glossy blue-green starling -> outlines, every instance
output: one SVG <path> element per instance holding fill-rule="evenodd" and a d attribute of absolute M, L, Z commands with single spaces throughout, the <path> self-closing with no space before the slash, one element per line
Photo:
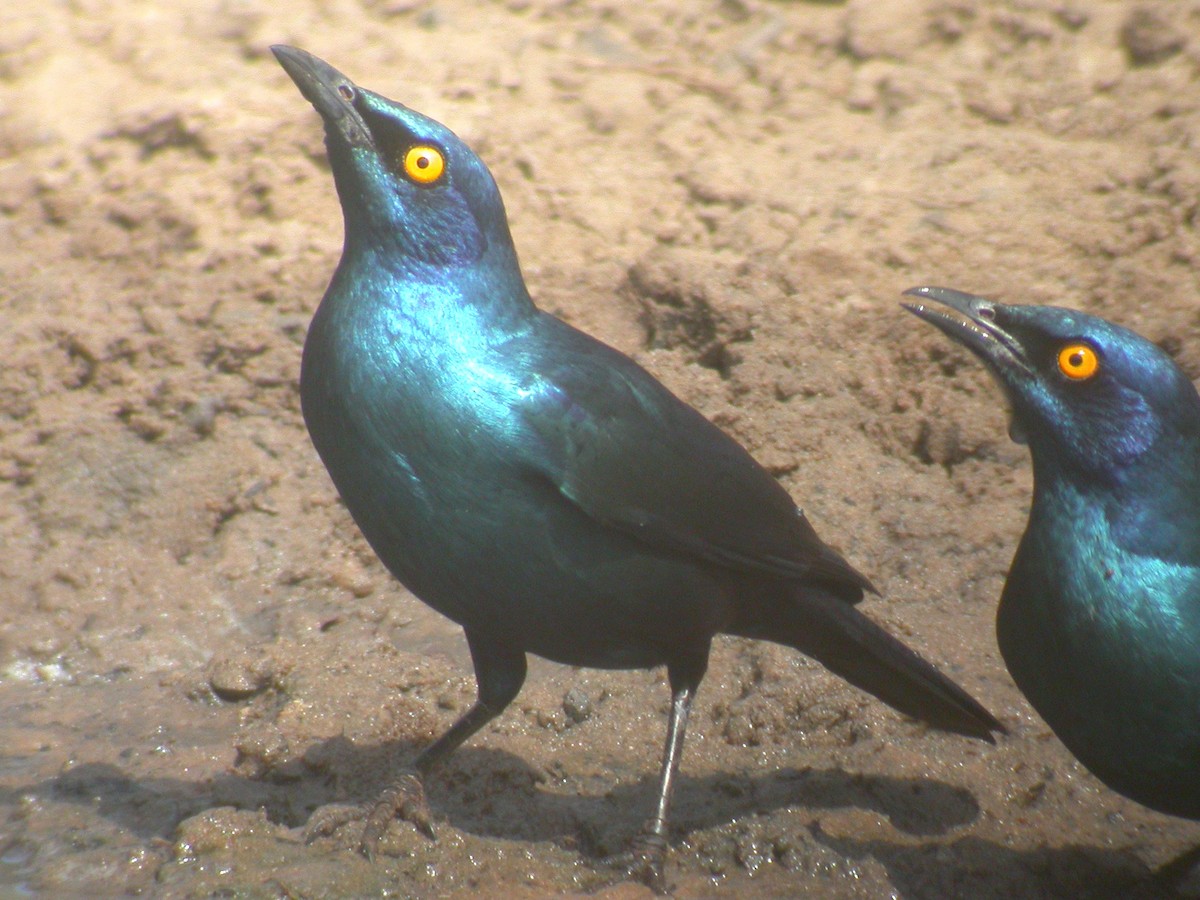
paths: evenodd
<path fill-rule="evenodd" d="M 630 856 L 633 873 L 661 889 L 670 800 L 692 699 L 706 670 L 711 640 L 721 632 L 790 644 L 899 710 L 945 729 L 987 739 L 1000 725 L 965 692 L 854 608 L 870 583 L 821 540 L 784 490 L 742 448 L 627 357 L 536 308 L 524 284 L 499 191 L 483 161 L 443 125 L 355 84 L 326 63 L 297 48 L 274 47 L 277 59 L 324 120 L 327 150 L 346 225 L 343 254 L 309 330 L 302 357 L 301 400 L 309 434 L 351 515 L 387 568 L 419 598 L 463 627 L 478 681 L 477 703 L 414 760 L 369 812 L 361 846 L 369 853 L 397 814 L 431 833 L 421 778 L 513 700 L 525 679 L 527 652 L 570 665 L 618 669 L 666 666 L 672 698 L 657 807 Z"/>
<path fill-rule="evenodd" d="M 904 306 L 977 354 L 998 381 L 1011 404 L 1011 436 L 1030 447 L 1034 481 L 1031 511 L 1002 592 L 997 617 L 998 645 L 1014 681 L 1066 747 L 1108 787 L 1153 809 L 1183 817 L 1200 818 L 1200 397 L 1190 379 L 1163 350 L 1139 335 L 1100 318 L 1064 308 L 1002 304 L 944 288 L 922 287 L 905 292 L 920 299 Z"/>

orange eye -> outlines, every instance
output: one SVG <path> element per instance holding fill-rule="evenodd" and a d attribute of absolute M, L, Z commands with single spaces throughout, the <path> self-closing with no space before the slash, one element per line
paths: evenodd
<path fill-rule="evenodd" d="M 403 161 L 404 171 L 410 179 L 420 184 L 432 184 L 440 179 L 445 169 L 445 162 L 443 154 L 434 147 L 426 145 L 419 145 L 411 148 L 406 152 Z"/>
<path fill-rule="evenodd" d="M 1086 344 L 1078 343 L 1066 344 L 1059 352 L 1057 360 L 1061 373 L 1071 380 L 1081 381 L 1093 377 L 1099 369 L 1099 358 L 1095 350 Z"/>

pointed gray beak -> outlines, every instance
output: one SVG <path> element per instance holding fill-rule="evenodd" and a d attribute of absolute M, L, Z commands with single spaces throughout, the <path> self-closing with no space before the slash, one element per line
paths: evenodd
<path fill-rule="evenodd" d="M 1003 381 L 1015 375 L 1032 373 L 1021 343 L 996 323 L 997 309 L 1003 307 L 984 298 L 947 288 L 929 286 L 908 289 L 903 294 L 932 302 L 901 303 L 907 310 L 933 325 L 953 339 L 971 349 Z M 952 309 L 957 315 L 952 314 L 942 307 Z"/>
<path fill-rule="evenodd" d="M 354 104 L 359 92 L 357 86 L 344 75 L 324 61 L 301 49 L 283 45 L 274 45 L 270 48 L 281 65 L 297 86 L 302 94 L 314 107 L 324 120 L 328 137 L 337 137 L 350 146 L 373 146 L 373 140 L 369 129 Z"/>

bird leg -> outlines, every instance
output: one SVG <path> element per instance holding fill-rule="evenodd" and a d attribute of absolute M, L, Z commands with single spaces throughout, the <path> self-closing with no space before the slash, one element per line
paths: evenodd
<path fill-rule="evenodd" d="M 423 787 L 425 776 L 467 740 L 500 714 L 516 697 L 526 677 L 526 660 L 523 651 L 481 644 L 468 630 L 466 634 L 474 666 L 477 685 L 477 699 L 470 709 L 433 743 L 424 749 L 371 804 L 365 806 L 331 805 L 315 812 L 305 830 L 306 842 L 331 833 L 351 820 L 366 819 L 358 848 L 369 859 L 374 859 L 380 840 L 393 819 L 400 818 L 411 823 L 430 839 L 436 839 Z"/>
<path fill-rule="evenodd" d="M 668 837 L 669 809 L 678 773 L 689 714 L 696 690 L 706 668 L 706 653 L 697 667 L 693 665 L 684 673 L 671 666 L 667 666 L 672 696 L 667 734 L 664 747 L 656 811 L 632 842 L 629 850 L 618 858 L 629 877 L 645 884 L 658 894 L 666 894 L 665 863 L 669 846 Z"/>

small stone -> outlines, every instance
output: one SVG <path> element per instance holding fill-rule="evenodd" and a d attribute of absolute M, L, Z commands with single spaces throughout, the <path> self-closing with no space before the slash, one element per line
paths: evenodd
<path fill-rule="evenodd" d="M 260 726 L 244 729 L 235 742 L 236 758 L 234 764 L 235 771 L 246 777 L 259 778 L 270 772 L 279 768 L 292 758 L 292 747 L 286 736 L 275 725 L 265 724 Z"/>
<path fill-rule="evenodd" d="M 1186 36 L 1153 8 L 1141 7 L 1132 12 L 1121 29 L 1121 41 L 1134 66 L 1144 66 L 1157 64 L 1181 51 L 1186 43 Z"/>
<path fill-rule="evenodd" d="M 261 692 L 270 684 L 273 674 L 273 666 L 267 656 L 247 650 L 238 650 L 215 656 L 209 666 L 208 683 L 214 694 L 223 700 L 234 702 L 247 699 Z"/>
<path fill-rule="evenodd" d="M 184 411 L 184 418 L 187 423 L 198 436 L 205 437 L 210 436 L 214 432 L 216 417 L 224 408 L 223 398 L 211 395 L 202 397 L 187 406 Z"/>
<path fill-rule="evenodd" d="M 582 723 L 591 717 L 594 711 L 594 707 L 590 697 L 583 690 L 576 688 L 572 688 L 564 696 L 562 703 L 563 710 L 569 719 L 576 724 Z"/>

